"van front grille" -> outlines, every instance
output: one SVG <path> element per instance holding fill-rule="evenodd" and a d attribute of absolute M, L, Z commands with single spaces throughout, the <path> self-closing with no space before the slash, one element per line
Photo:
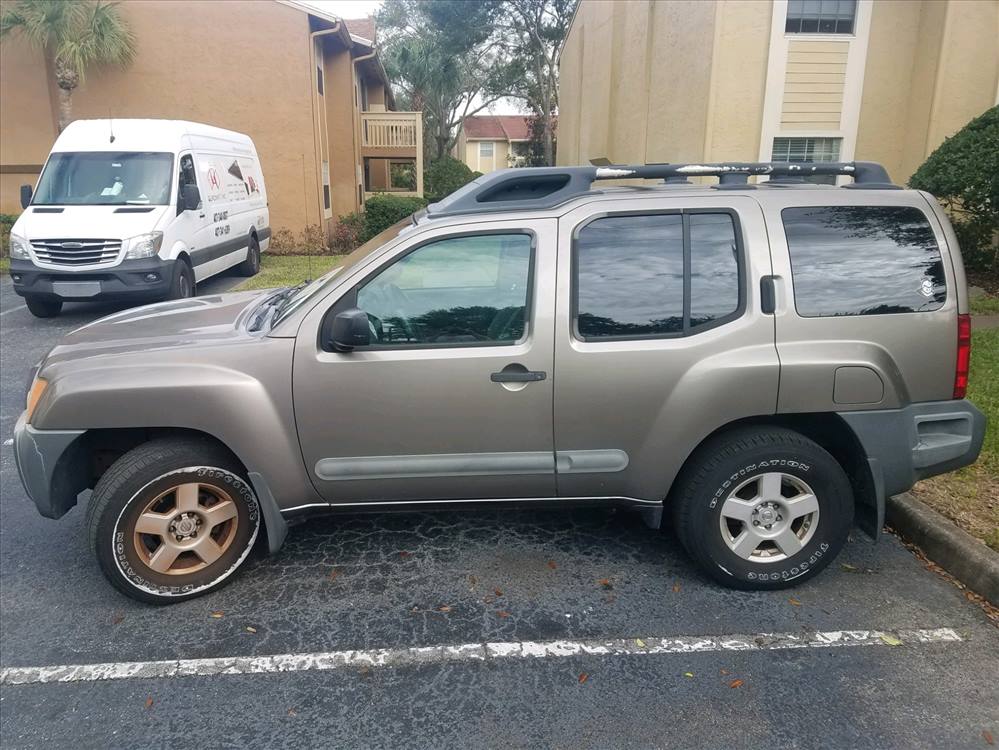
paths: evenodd
<path fill-rule="evenodd" d="M 121 249 L 121 240 L 113 239 L 35 239 L 30 242 L 39 261 L 59 265 L 76 266 L 108 264 L 116 261 Z"/>

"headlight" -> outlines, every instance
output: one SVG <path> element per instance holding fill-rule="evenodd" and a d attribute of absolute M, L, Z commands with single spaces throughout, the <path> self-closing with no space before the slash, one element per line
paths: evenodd
<path fill-rule="evenodd" d="M 17 235 L 11 234 L 9 238 L 10 240 L 10 254 L 11 258 L 29 260 L 30 258 L 30 243 L 24 238 Z"/>
<path fill-rule="evenodd" d="M 48 385 L 48 381 L 40 377 L 35 377 L 27 396 L 26 401 L 26 421 L 30 423 L 34 411 Z"/>
<path fill-rule="evenodd" d="M 125 240 L 124 244 L 126 249 L 125 257 L 129 259 L 149 258 L 154 256 L 158 253 L 162 243 L 163 236 L 162 232 L 159 231 L 141 235 Z"/>

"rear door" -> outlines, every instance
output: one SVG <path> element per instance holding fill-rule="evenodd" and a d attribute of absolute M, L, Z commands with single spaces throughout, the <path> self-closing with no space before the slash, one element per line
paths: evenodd
<path fill-rule="evenodd" d="M 941 227 L 921 195 L 915 192 L 832 189 L 808 191 L 789 190 L 767 195 L 764 204 L 771 240 L 775 273 L 778 277 L 777 342 L 782 364 L 779 410 L 783 412 L 834 411 L 899 407 L 909 402 L 949 399 L 952 395 L 957 341 L 957 298 L 952 267 Z"/>
<path fill-rule="evenodd" d="M 662 501 L 678 468 L 697 444 L 718 427 L 744 417 L 772 413 L 776 406 L 779 365 L 775 348 L 773 318 L 760 312 L 759 279 L 772 271 L 761 209 L 754 199 L 712 190 L 709 197 L 685 197 L 664 192 L 650 198 L 600 201 L 574 210 L 560 219 L 556 338 L 555 438 L 558 490 L 561 497 L 622 497 L 655 502 Z"/>

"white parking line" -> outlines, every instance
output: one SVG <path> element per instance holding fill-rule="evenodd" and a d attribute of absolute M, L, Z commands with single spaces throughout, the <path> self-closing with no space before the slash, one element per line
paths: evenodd
<path fill-rule="evenodd" d="M 12 312 L 26 308 L 26 305 L 23 304 L 16 307 L 0 312 L 0 316 L 6 315 Z"/>
<path fill-rule="evenodd" d="M 755 651 L 864 646 L 894 646 L 963 641 L 952 628 L 887 631 L 861 630 L 817 632 L 809 634 L 771 633 L 752 635 L 656 637 L 603 640 L 572 640 L 470 643 L 461 645 L 283 654 L 257 657 L 234 657 L 5 668 L 0 671 L 0 685 L 13 685 L 223 675 L 237 675 L 329 670 L 354 667 L 390 667 L 504 659 L 559 658 L 582 656 L 622 656 L 703 653 L 725 651 Z"/>

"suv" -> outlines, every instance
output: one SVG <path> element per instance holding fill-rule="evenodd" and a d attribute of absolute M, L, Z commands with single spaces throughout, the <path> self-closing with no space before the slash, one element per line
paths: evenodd
<path fill-rule="evenodd" d="M 112 315 L 68 334 L 46 357 L 35 374 L 14 437 L 21 481 L 43 516 L 58 519 L 88 487 L 87 534 L 103 573 L 124 593 L 147 602 L 175 602 L 218 588 L 241 566 L 260 535 L 272 553 L 281 548 L 289 523 L 315 513 L 483 505 L 627 506 L 658 528 L 667 512 L 684 547 L 710 577 L 736 589 L 774 589 L 817 575 L 843 547 L 854 518 L 875 537 L 883 524 L 885 499 L 925 477 L 973 463 L 982 445 L 985 417 L 966 400 L 970 336 L 965 276 L 954 232 L 932 195 L 894 187 L 879 164 L 646 165 L 502 170 L 486 175 L 363 245 L 325 276 L 293 288 L 174 301 Z M 658 179 L 659 184 L 593 189 L 594 181 L 626 178 Z M 853 177 L 844 187 L 806 183 L 805 177 Z M 719 185 L 691 185 L 686 177 L 715 175 Z"/>

